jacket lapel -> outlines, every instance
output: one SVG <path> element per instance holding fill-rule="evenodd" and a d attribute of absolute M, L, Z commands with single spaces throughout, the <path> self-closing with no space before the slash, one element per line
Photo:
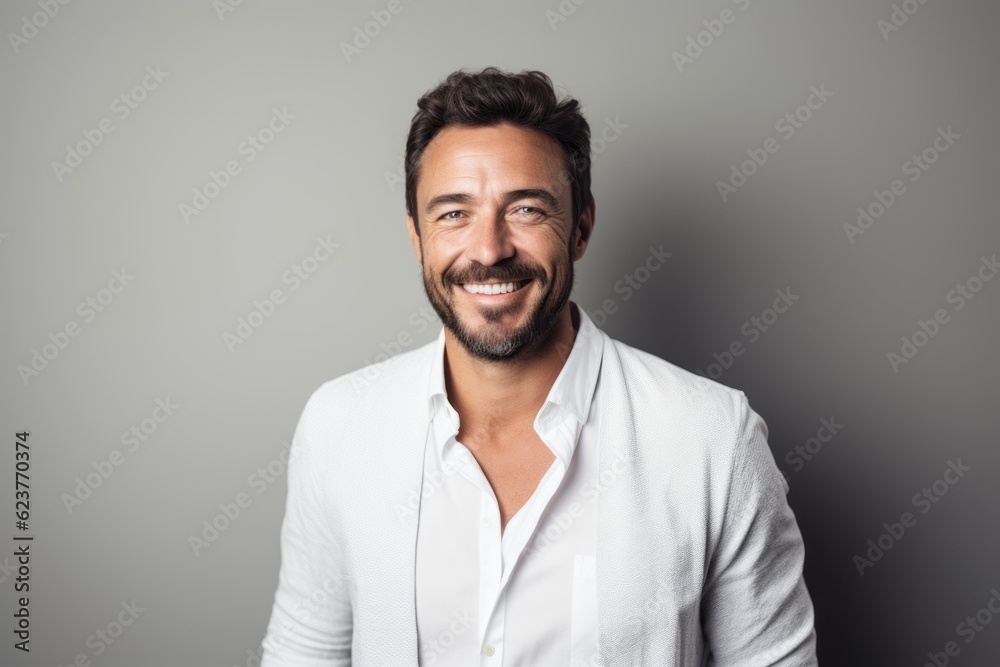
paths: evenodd
<path fill-rule="evenodd" d="M 623 370 L 618 350 L 612 339 L 601 330 L 604 343 L 601 377 L 602 405 L 599 451 L 597 518 L 596 571 L 598 608 L 598 645 L 603 665 L 623 664 L 626 657 L 631 661 L 642 658 L 641 643 L 643 638 L 642 595 L 654 577 L 653 569 L 656 558 L 648 532 L 653 525 L 646 517 L 650 505 L 645 501 L 641 459 L 635 430 L 636 411 Z"/>
<path fill-rule="evenodd" d="M 398 355 L 389 359 L 376 382 L 388 387 L 378 399 L 357 404 L 354 417 L 369 431 L 356 437 L 358 443 L 367 438 L 379 443 L 377 447 L 357 447 L 350 450 L 358 474 L 347 481 L 352 496 L 365 498 L 369 513 L 359 517 L 357 530 L 364 535 L 364 549 L 358 548 L 352 560 L 356 576 L 355 601 L 365 600 L 366 604 L 355 609 L 354 665 L 419 665 L 415 591 L 417 528 L 423 484 L 423 461 L 429 423 L 425 383 L 434 344 L 428 344 L 411 355 Z M 362 472 L 378 470 L 377 482 Z"/>

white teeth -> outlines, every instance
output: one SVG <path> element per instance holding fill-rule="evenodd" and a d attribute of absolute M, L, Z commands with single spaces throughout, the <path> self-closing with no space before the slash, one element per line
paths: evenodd
<path fill-rule="evenodd" d="M 523 287 L 526 281 L 491 284 L 463 284 L 465 290 L 471 293 L 482 294 L 499 294 L 512 292 Z"/>

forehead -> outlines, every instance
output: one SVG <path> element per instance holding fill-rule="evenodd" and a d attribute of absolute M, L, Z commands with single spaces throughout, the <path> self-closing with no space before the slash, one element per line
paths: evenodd
<path fill-rule="evenodd" d="M 506 190 L 527 187 L 547 186 L 558 190 L 558 177 L 565 166 L 564 156 L 558 142 L 540 131 L 507 124 L 493 126 L 475 127 L 453 125 L 445 127 L 430 142 L 422 155 L 417 197 L 431 196 L 442 188 L 482 189 L 494 183 Z"/>

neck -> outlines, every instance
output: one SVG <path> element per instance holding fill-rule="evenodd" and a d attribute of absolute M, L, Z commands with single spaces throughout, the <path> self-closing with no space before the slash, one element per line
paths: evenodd
<path fill-rule="evenodd" d="M 545 339 L 541 340 L 521 357 L 512 361 L 499 363 L 486 361 L 470 356 L 446 328 L 445 333 L 445 381 L 449 400 L 459 414 L 463 432 L 490 432 L 505 427 L 530 426 L 541 407 L 572 350 L 580 322 L 576 304 L 568 302 Z"/>

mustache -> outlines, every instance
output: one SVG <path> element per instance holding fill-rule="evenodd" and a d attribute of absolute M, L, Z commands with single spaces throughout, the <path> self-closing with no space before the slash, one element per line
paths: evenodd
<path fill-rule="evenodd" d="M 444 281 L 454 284 L 472 283 L 494 281 L 510 282 L 538 278 L 545 274 L 537 269 L 538 268 L 519 265 L 512 265 L 508 267 L 492 267 L 479 270 L 473 270 L 447 275 Z"/>

